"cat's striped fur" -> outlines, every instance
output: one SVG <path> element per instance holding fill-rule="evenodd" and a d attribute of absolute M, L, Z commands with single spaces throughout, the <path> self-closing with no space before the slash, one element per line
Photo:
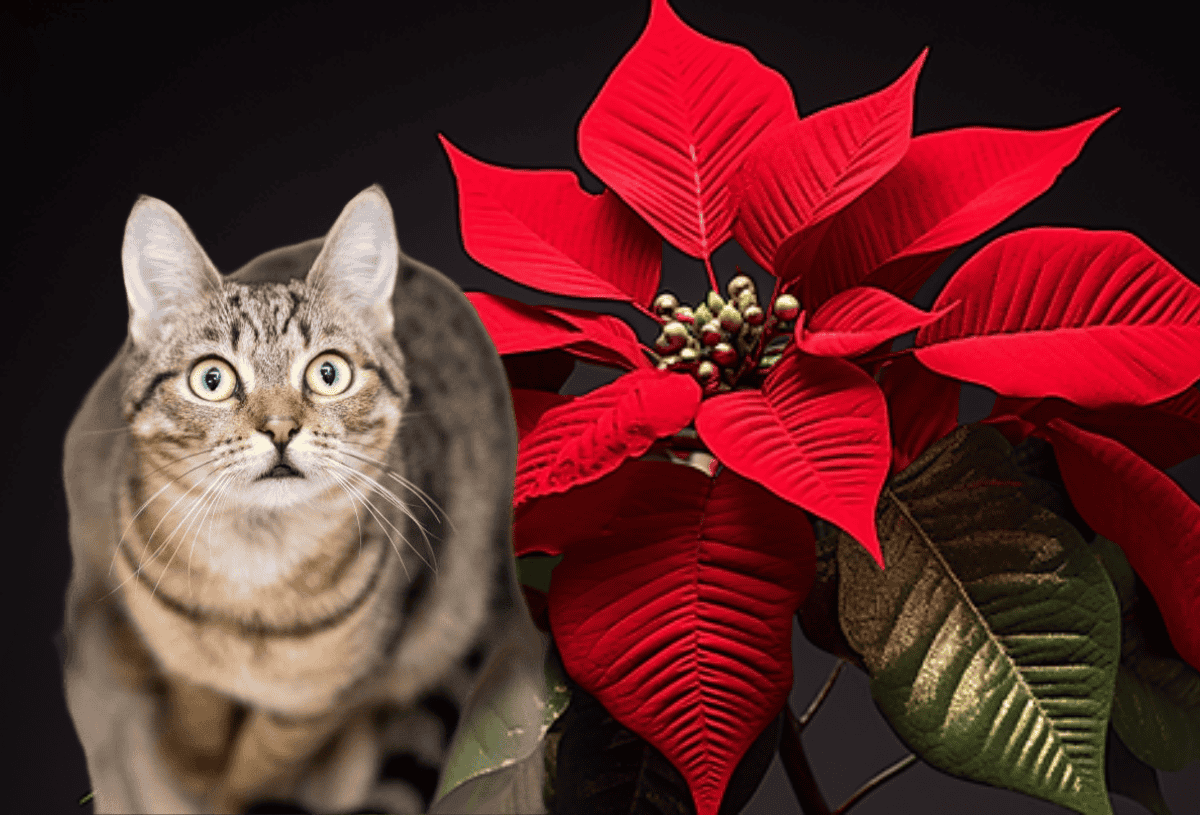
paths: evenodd
<path fill-rule="evenodd" d="M 395 811 L 424 811 L 454 722 L 479 673 L 500 642 L 518 643 L 513 658 L 537 659 L 536 637 L 517 588 L 509 535 L 515 432 L 503 369 L 472 308 L 452 282 L 399 253 L 390 205 L 376 186 L 349 203 L 326 238 L 267 253 L 226 279 L 218 274 L 179 214 L 159 200 L 141 198 L 129 218 L 122 255 L 131 318 L 127 342 L 85 400 L 67 436 L 64 467 L 74 562 L 64 629 L 66 691 L 94 787 L 97 812 L 240 812 L 257 799 L 296 800 L 315 811 L 350 811 L 368 805 Z M 380 781 L 389 766 L 410 781 Z"/>

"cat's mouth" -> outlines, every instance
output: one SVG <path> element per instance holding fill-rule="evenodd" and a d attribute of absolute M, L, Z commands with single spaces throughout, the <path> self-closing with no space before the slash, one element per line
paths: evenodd
<path fill-rule="evenodd" d="M 304 478 L 303 474 L 291 466 L 281 461 L 261 476 L 256 480 L 261 480 L 283 478 Z"/>

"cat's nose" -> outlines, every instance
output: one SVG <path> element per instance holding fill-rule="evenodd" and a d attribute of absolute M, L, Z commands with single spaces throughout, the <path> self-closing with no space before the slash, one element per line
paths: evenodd
<path fill-rule="evenodd" d="M 274 443 L 281 449 L 299 430 L 299 423 L 291 417 L 281 416 L 268 416 L 261 426 L 260 430 L 272 437 Z"/>

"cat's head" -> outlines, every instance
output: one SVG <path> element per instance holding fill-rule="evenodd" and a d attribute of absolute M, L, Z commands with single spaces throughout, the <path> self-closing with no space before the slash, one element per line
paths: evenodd
<path fill-rule="evenodd" d="M 142 469 L 191 488 L 193 500 L 219 492 L 224 500 L 265 508 L 290 506 L 338 488 L 344 493 L 371 492 L 357 473 L 380 474 L 366 460 L 383 461 L 399 427 L 408 392 L 401 353 L 393 337 L 392 297 L 400 257 L 392 210 L 377 185 L 359 194 L 343 209 L 306 276 L 283 283 L 237 284 L 218 273 L 181 216 L 164 202 L 144 196 L 135 203 L 127 224 L 121 256 L 130 311 L 123 409 Z"/>

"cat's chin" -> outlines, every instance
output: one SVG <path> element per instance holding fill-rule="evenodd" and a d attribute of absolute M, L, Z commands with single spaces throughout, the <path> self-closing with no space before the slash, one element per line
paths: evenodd
<path fill-rule="evenodd" d="M 312 479 L 306 477 L 292 468 L 285 468 L 291 472 L 286 472 L 277 467 L 271 471 L 251 481 L 238 491 L 241 499 L 244 503 L 262 508 L 278 509 L 296 506 L 312 500 L 325 490 Z"/>

